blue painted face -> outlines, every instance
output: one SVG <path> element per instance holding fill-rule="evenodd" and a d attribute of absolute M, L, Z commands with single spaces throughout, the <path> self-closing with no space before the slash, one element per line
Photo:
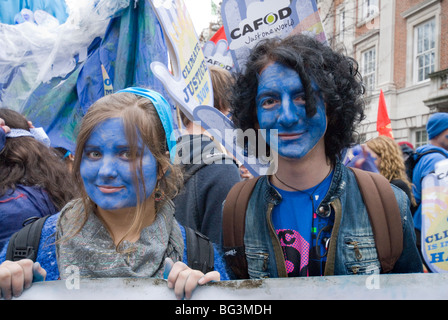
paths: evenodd
<path fill-rule="evenodd" d="M 282 157 L 298 159 L 302 158 L 312 150 L 324 135 L 326 131 L 327 124 L 325 108 L 322 98 L 319 97 L 316 105 L 317 111 L 313 117 L 307 118 L 305 104 L 305 91 L 300 77 L 296 71 L 279 63 L 274 63 L 266 68 L 260 75 L 257 95 L 256 100 L 258 122 L 261 129 L 266 129 L 267 133 L 267 140 L 271 147 Z M 278 136 L 275 132 L 270 130 L 278 130 Z"/>
<path fill-rule="evenodd" d="M 85 189 L 89 197 L 101 208 L 105 210 L 113 210 L 137 206 L 137 192 L 133 182 L 133 176 L 131 169 L 130 146 L 125 137 L 124 126 L 121 118 L 112 118 L 100 123 L 93 131 L 86 143 L 82 157 L 80 167 L 80 171 L 84 184 Z M 143 144 L 139 137 L 138 152 L 138 156 L 142 156 L 142 168 L 144 183 L 145 181 L 146 194 L 143 194 L 143 187 L 141 181 L 139 188 L 142 201 L 149 197 L 153 193 L 157 180 L 157 165 L 156 160 L 147 147 L 143 148 Z"/>

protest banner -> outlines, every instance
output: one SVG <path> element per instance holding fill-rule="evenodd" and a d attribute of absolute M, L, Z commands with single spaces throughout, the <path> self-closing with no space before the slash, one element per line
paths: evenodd
<path fill-rule="evenodd" d="M 189 14 L 183 1 L 181 0 L 150 0 L 153 6 L 167 39 L 167 43 L 171 61 L 172 69 L 172 74 L 164 63 L 156 62 L 151 63 L 151 68 L 156 76 L 164 84 L 165 88 L 181 109 L 188 118 L 193 121 L 193 110 L 196 106 L 203 105 L 207 105 L 213 107 L 213 92 L 211 80 L 206 64 L 204 55 Z"/>
<path fill-rule="evenodd" d="M 209 41 L 204 44 L 203 50 L 207 64 L 217 66 L 232 72 L 234 64 L 233 61 L 226 37 L 224 27 L 221 27 Z"/>
<path fill-rule="evenodd" d="M 443 300 L 448 298 L 446 287 L 448 279 L 448 274 L 415 274 L 357 275 L 325 277 L 310 277 L 223 281 L 211 283 L 197 287 L 191 299 L 208 306 L 213 304 L 212 300 L 217 301 L 224 306 L 230 304 L 272 304 L 261 301 L 274 300 L 290 301 L 305 300 L 421 300 L 429 299 Z M 32 287 L 24 291 L 18 300 L 157 300 L 160 305 L 160 300 L 175 300 L 174 290 L 168 288 L 166 280 L 150 278 L 125 278 L 71 279 L 32 283 Z M 228 307 L 220 313 L 219 309 L 210 308 L 209 315 L 226 315 L 231 314 Z M 191 305 L 192 301 L 176 301 L 171 314 L 176 312 L 176 307 L 184 305 Z M 281 312 L 281 306 L 274 306 L 271 313 L 278 316 Z"/>
<path fill-rule="evenodd" d="M 85 113 L 96 100 L 106 95 L 131 86 L 149 87 L 167 96 L 162 84 L 153 74 L 150 67 L 150 62 L 157 61 L 167 64 L 168 60 L 167 49 L 159 23 L 151 5 L 146 1 L 132 2 L 131 6 L 128 1 L 121 1 L 100 0 L 98 1 L 71 1 L 66 3 L 69 14 L 65 22 L 57 26 L 35 23 L 23 23 L 15 25 L 0 24 L 0 73 L 0 108 L 11 108 L 32 120 L 35 126 L 44 128 L 51 141 L 52 147 L 62 147 L 74 152 L 77 126 Z M 9 1 L 10 5 L 18 6 L 19 2 Z M 7 14 L 1 10 L 0 16 Z M 51 6 L 59 1 L 52 1 Z M 0 9 L 5 7 L 0 3 Z"/>
<path fill-rule="evenodd" d="M 275 37 L 283 38 L 289 35 L 299 33 L 306 33 L 311 34 L 322 42 L 326 43 L 326 36 L 320 18 L 315 0 L 267 0 L 263 1 L 243 0 L 223 0 L 221 7 L 221 12 L 225 31 L 234 62 L 236 71 L 242 70 L 250 49 L 254 47 L 258 42 L 266 38 Z"/>
<path fill-rule="evenodd" d="M 435 172 L 428 175 L 422 180 L 422 219 L 421 244 L 423 257 L 427 265 L 432 272 L 439 273 L 448 272 L 448 160 L 444 160 L 437 163 L 435 167 Z"/>

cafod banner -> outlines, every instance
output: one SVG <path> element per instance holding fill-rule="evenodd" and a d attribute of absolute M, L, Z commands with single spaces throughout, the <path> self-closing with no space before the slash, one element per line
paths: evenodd
<path fill-rule="evenodd" d="M 254 47 L 258 42 L 266 38 L 277 37 L 283 38 L 291 34 L 304 33 L 312 35 L 322 42 L 326 43 L 326 36 L 320 18 L 315 0 L 261 0 L 257 1 L 249 0 L 223 0 L 221 7 L 221 11 L 225 32 L 237 71 L 244 69 L 244 64 L 250 49 Z"/>
<path fill-rule="evenodd" d="M 151 63 L 151 69 L 158 79 L 163 83 L 165 88 L 181 109 L 189 119 L 193 120 L 193 112 L 194 108 L 200 105 L 204 105 L 213 106 L 213 93 L 211 80 L 200 44 L 192 22 L 185 5 L 182 0 L 149 0 L 153 6 L 167 38 L 168 48 L 170 53 L 172 73 L 168 70 L 167 66 L 159 62 L 155 62 Z"/>
<path fill-rule="evenodd" d="M 207 64 L 215 66 L 220 67 L 232 73 L 234 63 L 229 49 L 228 48 L 228 43 L 224 38 L 216 42 L 210 41 L 204 44 L 203 50 Z"/>
<path fill-rule="evenodd" d="M 435 173 L 432 173 L 424 178 L 422 184 L 422 223 L 421 238 L 423 258 L 432 272 L 439 273 L 448 272 L 448 160 L 444 160 L 437 163 L 435 168 Z"/>

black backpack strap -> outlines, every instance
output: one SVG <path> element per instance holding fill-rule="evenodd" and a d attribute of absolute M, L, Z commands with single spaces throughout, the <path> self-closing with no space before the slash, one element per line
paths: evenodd
<path fill-rule="evenodd" d="M 444 158 L 448 158 L 444 152 L 440 150 L 435 149 L 431 149 L 421 153 L 416 153 L 417 156 L 416 156 L 414 168 L 415 166 L 420 161 L 422 157 L 428 154 L 434 153 L 438 153 L 444 156 L 446 157 Z"/>
<path fill-rule="evenodd" d="M 32 261 L 36 261 L 41 234 L 42 229 L 46 219 L 50 216 L 46 216 L 41 218 L 35 217 L 25 220 L 23 228 L 11 236 L 6 255 L 6 260 L 14 261 L 18 261 L 24 259 L 31 259 Z"/>
<path fill-rule="evenodd" d="M 183 227 L 185 228 L 187 248 L 187 254 L 188 266 L 193 269 L 206 273 L 214 270 L 214 248 L 212 243 L 209 238 L 199 232 L 192 229 L 188 227 Z"/>
<path fill-rule="evenodd" d="M 413 171 L 417 164 L 421 159 L 424 156 L 428 154 L 437 153 L 441 154 L 442 155 L 446 158 L 448 158 L 444 152 L 440 150 L 436 149 L 431 149 L 421 153 L 414 153 L 416 154 L 416 158 L 414 159 L 414 163 L 412 168 L 412 172 L 411 179 L 413 176 Z M 424 177 L 421 177 L 421 181 L 420 182 L 422 181 Z M 413 213 L 414 213 L 417 208 L 416 207 Z M 412 178 L 411 181 L 412 183 Z"/>

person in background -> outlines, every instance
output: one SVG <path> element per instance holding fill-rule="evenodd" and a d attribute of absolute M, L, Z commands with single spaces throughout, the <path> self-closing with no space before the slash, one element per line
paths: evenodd
<path fill-rule="evenodd" d="M 400 146 L 391 138 L 384 136 L 379 136 L 366 142 L 367 149 L 375 159 L 375 164 L 381 174 L 393 184 L 403 190 L 409 198 L 411 205 L 415 205 L 416 203 L 412 191 L 412 185 L 406 174 L 405 164 Z"/>
<path fill-rule="evenodd" d="M 221 243 L 221 232 L 222 220 L 221 216 L 222 204 L 232 186 L 241 180 L 237 164 L 232 157 L 228 155 L 225 149 L 208 134 L 200 124 L 191 121 L 181 112 L 181 117 L 186 133 L 179 138 L 177 144 L 178 157 L 176 161 L 184 171 L 184 187 L 173 200 L 176 208 L 176 217 L 180 223 L 202 233 L 215 243 Z M 224 114 L 229 115 L 230 108 L 229 103 L 230 86 L 233 82 L 233 78 L 227 70 L 213 66 L 208 66 L 211 75 L 214 93 L 214 106 Z"/>
<path fill-rule="evenodd" d="M 401 149 L 404 161 L 405 162 L 406 172 L 408 179 L 408 180 L 412 182 L 412 173 L 413 167 L 408 160 L 415 152 L 415 148 L 410 142 L 404 141 L 398 143 Z"/>
<path fill-rule="evenodd" d="M 398 143 L 402 151 L 403 155 L 404 161 L 406 161 L 408 157 L 414 153 L 415 149 L 413 145 L 410 142 L 404 141 Z"/>
<path fill-rule="evenodd" d="M 70 202 L 61 210 L 60 214 L 52 216 L 46 220 L 42 232 L 36 263 L 28 259 L 21 260 L 17 262 L 5 261 L 0 265 L 0 289 L 4 299 L 19 295 L 32 284 L 33 275 L 39 279 L 56 280 L 60 278 L 64 280 L 71 275 L 71 267 L 77 266 L 81 278 L 144 277 L 167 278 L 168 284 L 178 298 L 190 298 L 194 289 L 199 285 L 227 278 L 218 254 L 214 256 L 215 271 L 205 273 L 189 268 L 183 261 L 187 261 L 185 230 L 175 219 L 172 198 L 176 194 L 182 179 L 180 171 L 170 161 L 170 153 L 175 152 L 174 142 L 169 139 L 172 132 L 172 118 L 169 105 L 163 97 L 155 91 L 139 88 L 128 88 L 117 93 L 105 96 L 92 105 L 84 116 L 78 136 L 73 170 L 75 179 L 80 189 L 81 197 Z M 0 255 L 0 261 L 4 261 L 5 249 Z"/>
<path fill-rule="evenodd" d="M 417 209 L 414 214 L 414 221 L 417 237 L 417 244 L 420 249 L 421 245 L 420 235 L 422 223 L 422 210 L 421 206 L 422 196 L 422 181 L 427 175 L 435 170 L 435 166 L 437 162 L 444 160 L 448 158 L 448 113 L 437 113 L 430 116 L 426 128 L 428 135 L 429 143 L 416 149 L 416 153 L 413 160 L 417 161 L 418 154 L 427 153 L 420 157 L 414 168 L 412 181 L 413 187 L 413 192 L 416 202 Z"/>
<path fill-rule="evenodd" d="M 71 176 L 64 165 L 49 147 L 39 140 L 39 136 L 35 134 L 36 130 L 23 115 L 13 110 L 5 108 L 0 108 L 0 119 L 4 130 L 0 130 L 0 250 L 11 235 L 22 228 L 26 220 L 35 217 L 41 217 L 54 214 L 61 210 L 66 204 L 76 196 L 76 188 Z"/>

